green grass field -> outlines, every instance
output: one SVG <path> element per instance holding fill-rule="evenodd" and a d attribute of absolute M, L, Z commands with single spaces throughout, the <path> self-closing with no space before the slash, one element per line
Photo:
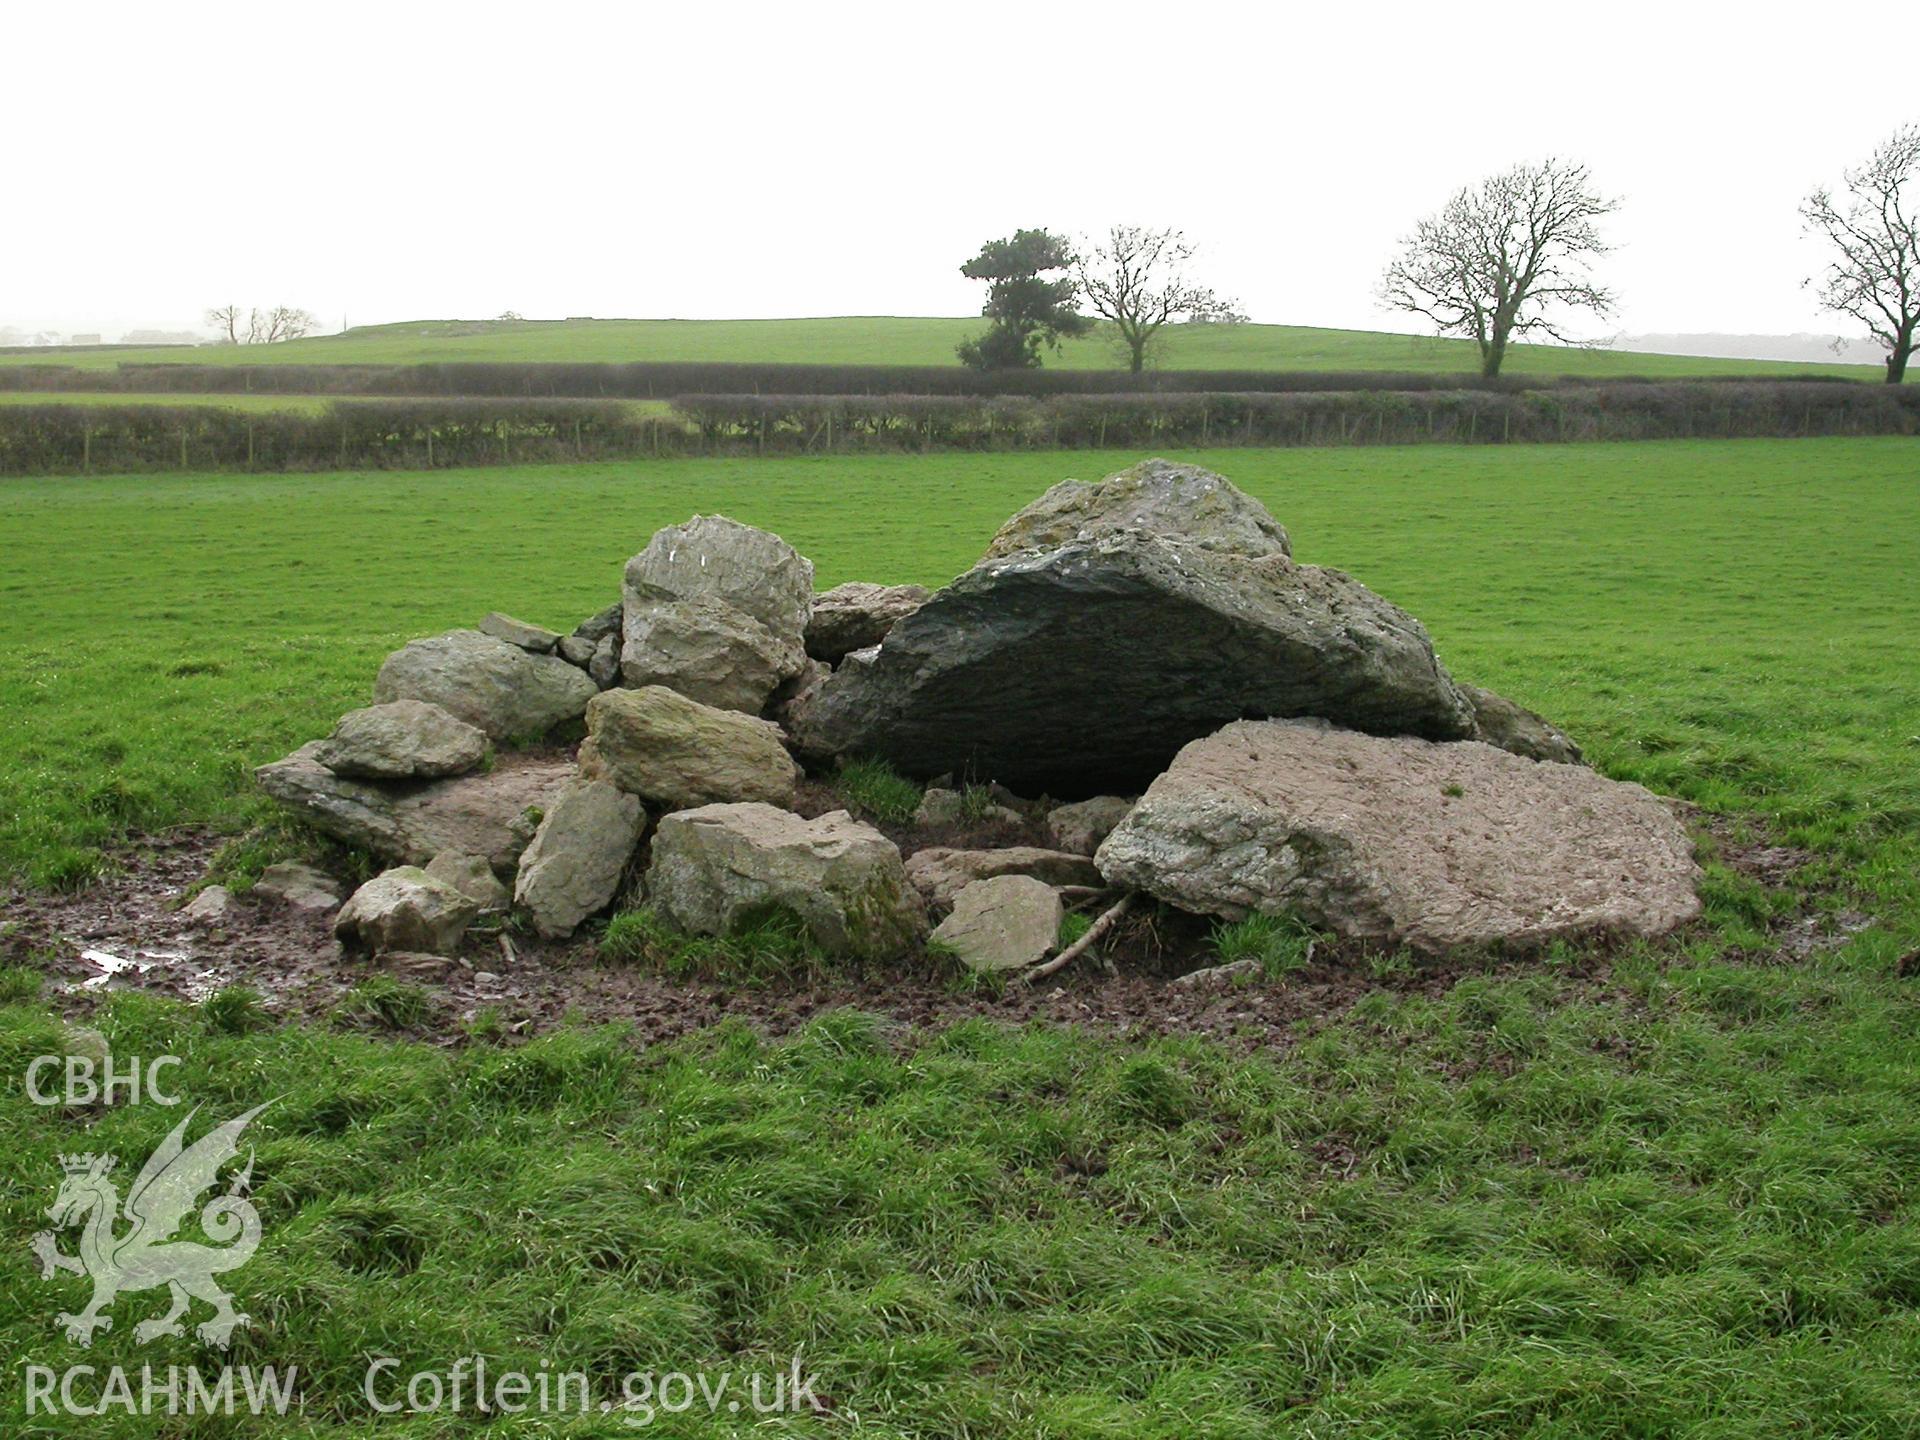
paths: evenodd
<path fill-rule="evenodd" d="M 11 352 L 0 356 L 0 364 L 48 363 L 107 369 L 123 363 L 400 364 L 466 361 L 574 362 L 689 361 L 953 366 L 957 344 L 983 327 L 979 317 L 825 317 L 766 320 L 426 321 L 356 328 L 343 334 L 268 346 Z M 1167 368 L 1435 372 L 1477 372 L 1477 355 L 1469 341 L 1280 325 L 1184 326 L 1171 334 L 1162 362 Z M 1869 380 L 1878 378 L 1876 367 L 1704 359 L 1519 344 L 1509 352 L 1508 372 L 1521 375 L 1652 376 L 1827 374 Z M 1071 368 L 1116 368 L 1113 349 L 1095 338 L 1070 341 L 1046 363 Z"/>
<path fill-rule="evenodd" d="M 1426 621 L 1447 664 L 1562 721 L 1604 771 L 1686 797 L 1817 856 L 1785 897 L 1714 863 L 1696 937 L 1622 952 L 1597 986 L 1558 950 L 1533 970 L 1474 975 L 1431 995 L 1389 969 L 1358 1007 L 1275 1051 L 972 1022 L 939 1034 L 889 1034 L 844 1011 L 777 1045 L 732 1027 L 638 1054 L 615 1028 L 449 1050 L 378 1038 L 407 998 L 375 993 L 336 1025 L 254 1029 L 244 1008 L 116 998 L 100 1017 L 117 1054 L 186 1054 L 180 1088 L 221 1115 L 283 1094 L 259 1126 L 259 1192 L 270 1240 L 234 1288 L 263 1325 L 237 1342 L 235 1360 L 300 1367 L 308 1406 L 300 1422 L 105 1421 L 8 1432 L 121 1436 L 630 1434 L 605 1415 L 546 1428 L 367 1414 L 358 1386 L 370 1354 L 421 1367 L 467 1353 L 587 1369 L 611 1388 L 628 1369 L 782 1369 L 797 1349 L 839 1418 L 754 1429 L 755 1416 L 660 1417 L 655 1433 L 1014 1437 L 1898 1436 L 1920 1429 L 1920 984 L 1895 968 L 1920 942 L 1919 489 L 1911 440 L 1202 453 L 1289 525 L 1301 559 L 1343 567 Z M 565 626 L 615 597 L 621 563 L 658 525 L 717 510 L 779 531 L 817 561 L 819 580 L 941 581 L 972 563 L 1001 519 L 1060 477 L 1094 478 L 1135 458 L 1115 453 L 684 462 L 418 474 L 13 480 L 0 489 L 0 590 L 13 633 L 0 665 L 0 866 L 40 884 L 84 879 L 122 830 L 253 815 L 244 776 L 362 701 L 386 649 L 494 608 Z M 26 1255 L 67 1149 L 146 1153 L 178 1116 L 148 1107 L 111 1112 L 86 1137 L 9 1086 L 1 1098 L 0 1335 L 13 1356 L 76 1363 L 50 1319 L 79 1289 L 40 1283 Z M 58 1043 L 31 973 L 0 974 L 1 1074 Z M 1790 959 L 1770 943 L 1765 922 L 1795 900 L 1875 919 L 1844 946 Z M 191 1340 L 137 1347 L 122 1328 L 84 1355 L 91 1364 L 218 1363 Z"/>

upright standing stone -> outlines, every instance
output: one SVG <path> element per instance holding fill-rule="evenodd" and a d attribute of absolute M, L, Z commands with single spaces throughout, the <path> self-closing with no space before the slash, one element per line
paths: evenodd
<path fill-rule="evenodd" d="M 603 781 L 581 778 L 566 786 L 547 811 L 533 839 L 521 857 L 514 899 L 529 912 L 538 933 L 549 938 L 562 938 L 612 900 L 645 826 L 640 800 Z"/>

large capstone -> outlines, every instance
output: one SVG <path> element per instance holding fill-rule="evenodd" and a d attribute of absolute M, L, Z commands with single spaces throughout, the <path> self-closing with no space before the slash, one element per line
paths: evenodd
<path fill-rule="evenodd" d="M 584 672 L 555 655 L 536 654 L 477 630 L 456 630 L 443 635 L 413 641 L 387 657 L 377 674 L 373 697 L 377 703 L 412 699 L 435 704 L 500 741 L 533 741 L 561 723 L 578 719 L 599 688 Z"/>
<path fill-rule="evenodd" d="M 812 592 L 813 565 L 777 536 L 720 516 L 704 516 L 657 532 L 643 551 L 629 560 L 624 574 L 621 670 L 626 686 L 663 685 L 709 705 L 758 714 L 776 687 L 800 671 L 806 658 L 803 642 Z"/>
<path fill-rule="evenodd" d="M 1289 914 L 1347 937 L 1434 951 L 1473 945 L 1529 945 L 1591 933 L 1658 936 L 1699 914 L 1692 844 L 1672 812 L 1651 793 L 1576 765 L 1530 760 L 1476 741 L 1450 743 L 1372 736 L 1307 720 L 1238 722 L 1188 746 L 1102 844 L 1095 858 L 1103 877 L 1186 910 L 1237 919 L 1253 913 Z"/>
<path fill-rule="evenodd" d="M 1294 563 L 1285 532 L 1257 502 L 1205 469 L 1155 459 L 1094 485 L 1065 481 L 1007 523 L 980 564 L 893 626 L 871 661 L 848 659 L 790 718 L 803 754 L 875 754 L 915 777 L 955 773 L 1063 797 L 1136 792 L 1167 766 L 1182 745 L 1240 717 L 1314 715 L 1369 732 L 1452 739 L 1472 734 L 1473 712 L 1441 665 L 1421 623 L 1342 572 Z"/>
<path fill-rule="evenodd" d="M 898 849 L 878 831 L 839 810 L 810 820 L 763 803 L 713 804 L 664 816 L 655 832 L 645 885 L 648 901 L 669 921 L 692 934 L 725 935 L 776 916 L 793 917 L 826 955 L 872 960 L 898 959 L 911 952 L 925 935 L 925 910 L 907 879 Z"/>

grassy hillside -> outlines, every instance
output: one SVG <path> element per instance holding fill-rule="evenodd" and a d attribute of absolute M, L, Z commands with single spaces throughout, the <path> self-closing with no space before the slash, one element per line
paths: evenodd
<path fill-rule="evenodd" d="M 929 365 L 955 364 L 954 346 L 984 323 L 976 317 L 829 317 L 773 320 L 430 321 L 357 328 L 342 334 L 270 346 L 12 352 L 0 356 L 0 363 L 55 363 L 96 369 L 136 363 L 427 363 L 449 361 L 684 361 Z M 1478 365 L 1470 342 L 1359 331 L 1251 324 L 1240 326 L 1186 326 L 1173 333 L 1161 363 L 1179 369 L 1359 370 L 1474 373 Z M 1668 357 L 1523 344 L 1510 351 L 1509 373 L 1543 375 L 1829 374 L 1876 379 L 1875 367 Z M 1116 368 L 1115 352 L 1095 338 L 1071 342 L 1047 363 L 1073 368 Z"/>

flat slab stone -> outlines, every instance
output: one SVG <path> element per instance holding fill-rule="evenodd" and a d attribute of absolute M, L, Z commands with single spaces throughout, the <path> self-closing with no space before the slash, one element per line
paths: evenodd
<path fill-rule="evenodd" d="M 968 884 L 955 895 L 953 912 L 932 932 L 931 940 L 948 948 L 972 971 L 989 972 L 1027 969 L 1043 960 L 1057 942 L 1065 909 L 1056 890 L 1043 882 L 1024 875 L 1004 875 Z"/>
<path fill-rule="evenodd" d="M 905 863 L 908 877 L 938 911 L 950 908 L 960 890 L 975 881 L 1013 874 L 1029 876 L 1049 885 L 1099 885 L 1101 878 L 1094 862 L 1089 856 L 1028 846 L 972 850 L 933 846 L 913 854 Z"/>
<path fill-rule="evenodd" d="M 1526 759 L 1483 743 L 1378 737 L 1310 721 L 1242 721 L 1187 746 L 1101 846 L 1095 860 L 1105 879 L 1193 912 L 1238 919 L 1250 913 L 1291 914 L 1341 935 L 1434 951 L 1473 945 L 1534 945 L 1595 932 L 1656 936 L 1698 916 L 1697 869 L 1689 836 L 1669 808 L 1650 792 L 1571 764 Z"/>
<path fill-rule="evenodd" d="M 561 638 L 559 632 L 525 622 L 498 611 L 485 615 L 477 628 L 482 632 L 533 653 L 552 653 Z"/>
<path fill-rule="evenodd" d="M 368 779 L 431 779 L 464 773 L 481 764 L 489 747 L 486 733 L 436 704 L 412 699 L 402 699 L 347 712 L 315 753 L 320 762 L 340 775 Z"/>

